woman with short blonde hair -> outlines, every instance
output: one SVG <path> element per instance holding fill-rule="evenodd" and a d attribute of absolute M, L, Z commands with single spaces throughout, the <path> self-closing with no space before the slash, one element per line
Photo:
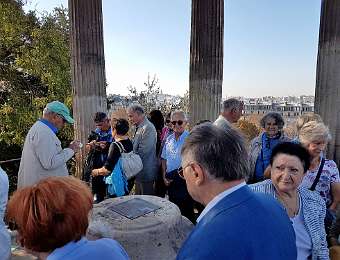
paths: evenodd
<path fill-rule="evenodd" d="M 320 115 L 312 112 L 311 112 L 300 115 L 298 118 L 297 118 L 295 126 L 296 128 L 296 134 L 298 135 L 302 127 L 307 123 L 313 121 L 315 121 L 319 123 L 322 123 L 323 121 Z"/>
<path fill-rule="evenodd" d="M 336 163 L 332 160 L 325 159 L 323 155 L 329 140 L 331 139 L 328 127 L 322 123 L 315 121 L 310 121 L 302 126 L 299 132 L 299 140 L 303 146 L 307 149 L 311 157 L 311 164 L 302 182 L 302 186 L 310 189 L 314 189 L 319 192 L 321 196 L 325 201 L 328 208 L 335 210 L 336 206 L 340 201 L 340 181 L 339 172 Z M 318 174 L 320 168 L 320 174 Z"/>

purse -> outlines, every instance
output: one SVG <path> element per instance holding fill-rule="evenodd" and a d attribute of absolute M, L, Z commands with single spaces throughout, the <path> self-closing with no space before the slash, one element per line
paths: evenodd
<path fill-rule="evenodd" d="M 119 149 L 121 154 L 121 165 L 122 171 L 126 178 L 128 180 L 136 176 L 143 168 L 143 164 L 141 159 L 140 156 L 132 151 L 128 153 L 126 153 L 126 152 L 123 145 L 119 142 L 115 142 L 115 143 Z"/>

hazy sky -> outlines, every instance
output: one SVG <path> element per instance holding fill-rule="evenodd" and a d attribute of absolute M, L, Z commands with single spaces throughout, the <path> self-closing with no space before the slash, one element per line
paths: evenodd
<path fill-rule="evenodd" d="M 225 4 L 223 96 L 228 95 L 254 97 L 270 95 L 276 96 L 310 94 L 314 94 L 319 23 L 321 0 L 287 0 L 283 1 L 267 0 L 226 0 Z M 103 0 L 104 30 L 106 73 L 108 84 L 107 93 L 127 94 L 127 86 L 131 85 L 141 88 L 148 74 L 158 76 L 162 92 L 172 94 L 183 94 L 189 87 L 189 59 L 191 0 Z M 67 0 L 29 0 L 28 8 L 33 9 L 50 11 L 55 7 L 62 4 L 67 8 Z"/>

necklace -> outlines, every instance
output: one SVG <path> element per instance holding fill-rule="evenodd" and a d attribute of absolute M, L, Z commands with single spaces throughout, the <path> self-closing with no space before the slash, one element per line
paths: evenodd
<path fill-rule="evenodd" d="M 295 203 L 295 205 L 291 206 L 287 202 L 284 198 L 277 193 L 278 200 L 282 203 L 286 210 L 290 218 L 291 217 L 296 217 L 294 216 L 298 215 L 299 209 L 299 197 L 297 193 Z"/>

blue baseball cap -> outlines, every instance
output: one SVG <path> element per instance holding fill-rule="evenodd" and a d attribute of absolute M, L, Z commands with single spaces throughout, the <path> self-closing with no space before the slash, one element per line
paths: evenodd
<path fill-rule="evenodd" d="M 74 119 L 70 116 L 70 112 L 66 105 L 58 101 L 54 101 L 47 104 L 46 107 L 49 111 L 53 112 L 63 117 L 68 123 L 72 124 L 74 123 Z"/>

